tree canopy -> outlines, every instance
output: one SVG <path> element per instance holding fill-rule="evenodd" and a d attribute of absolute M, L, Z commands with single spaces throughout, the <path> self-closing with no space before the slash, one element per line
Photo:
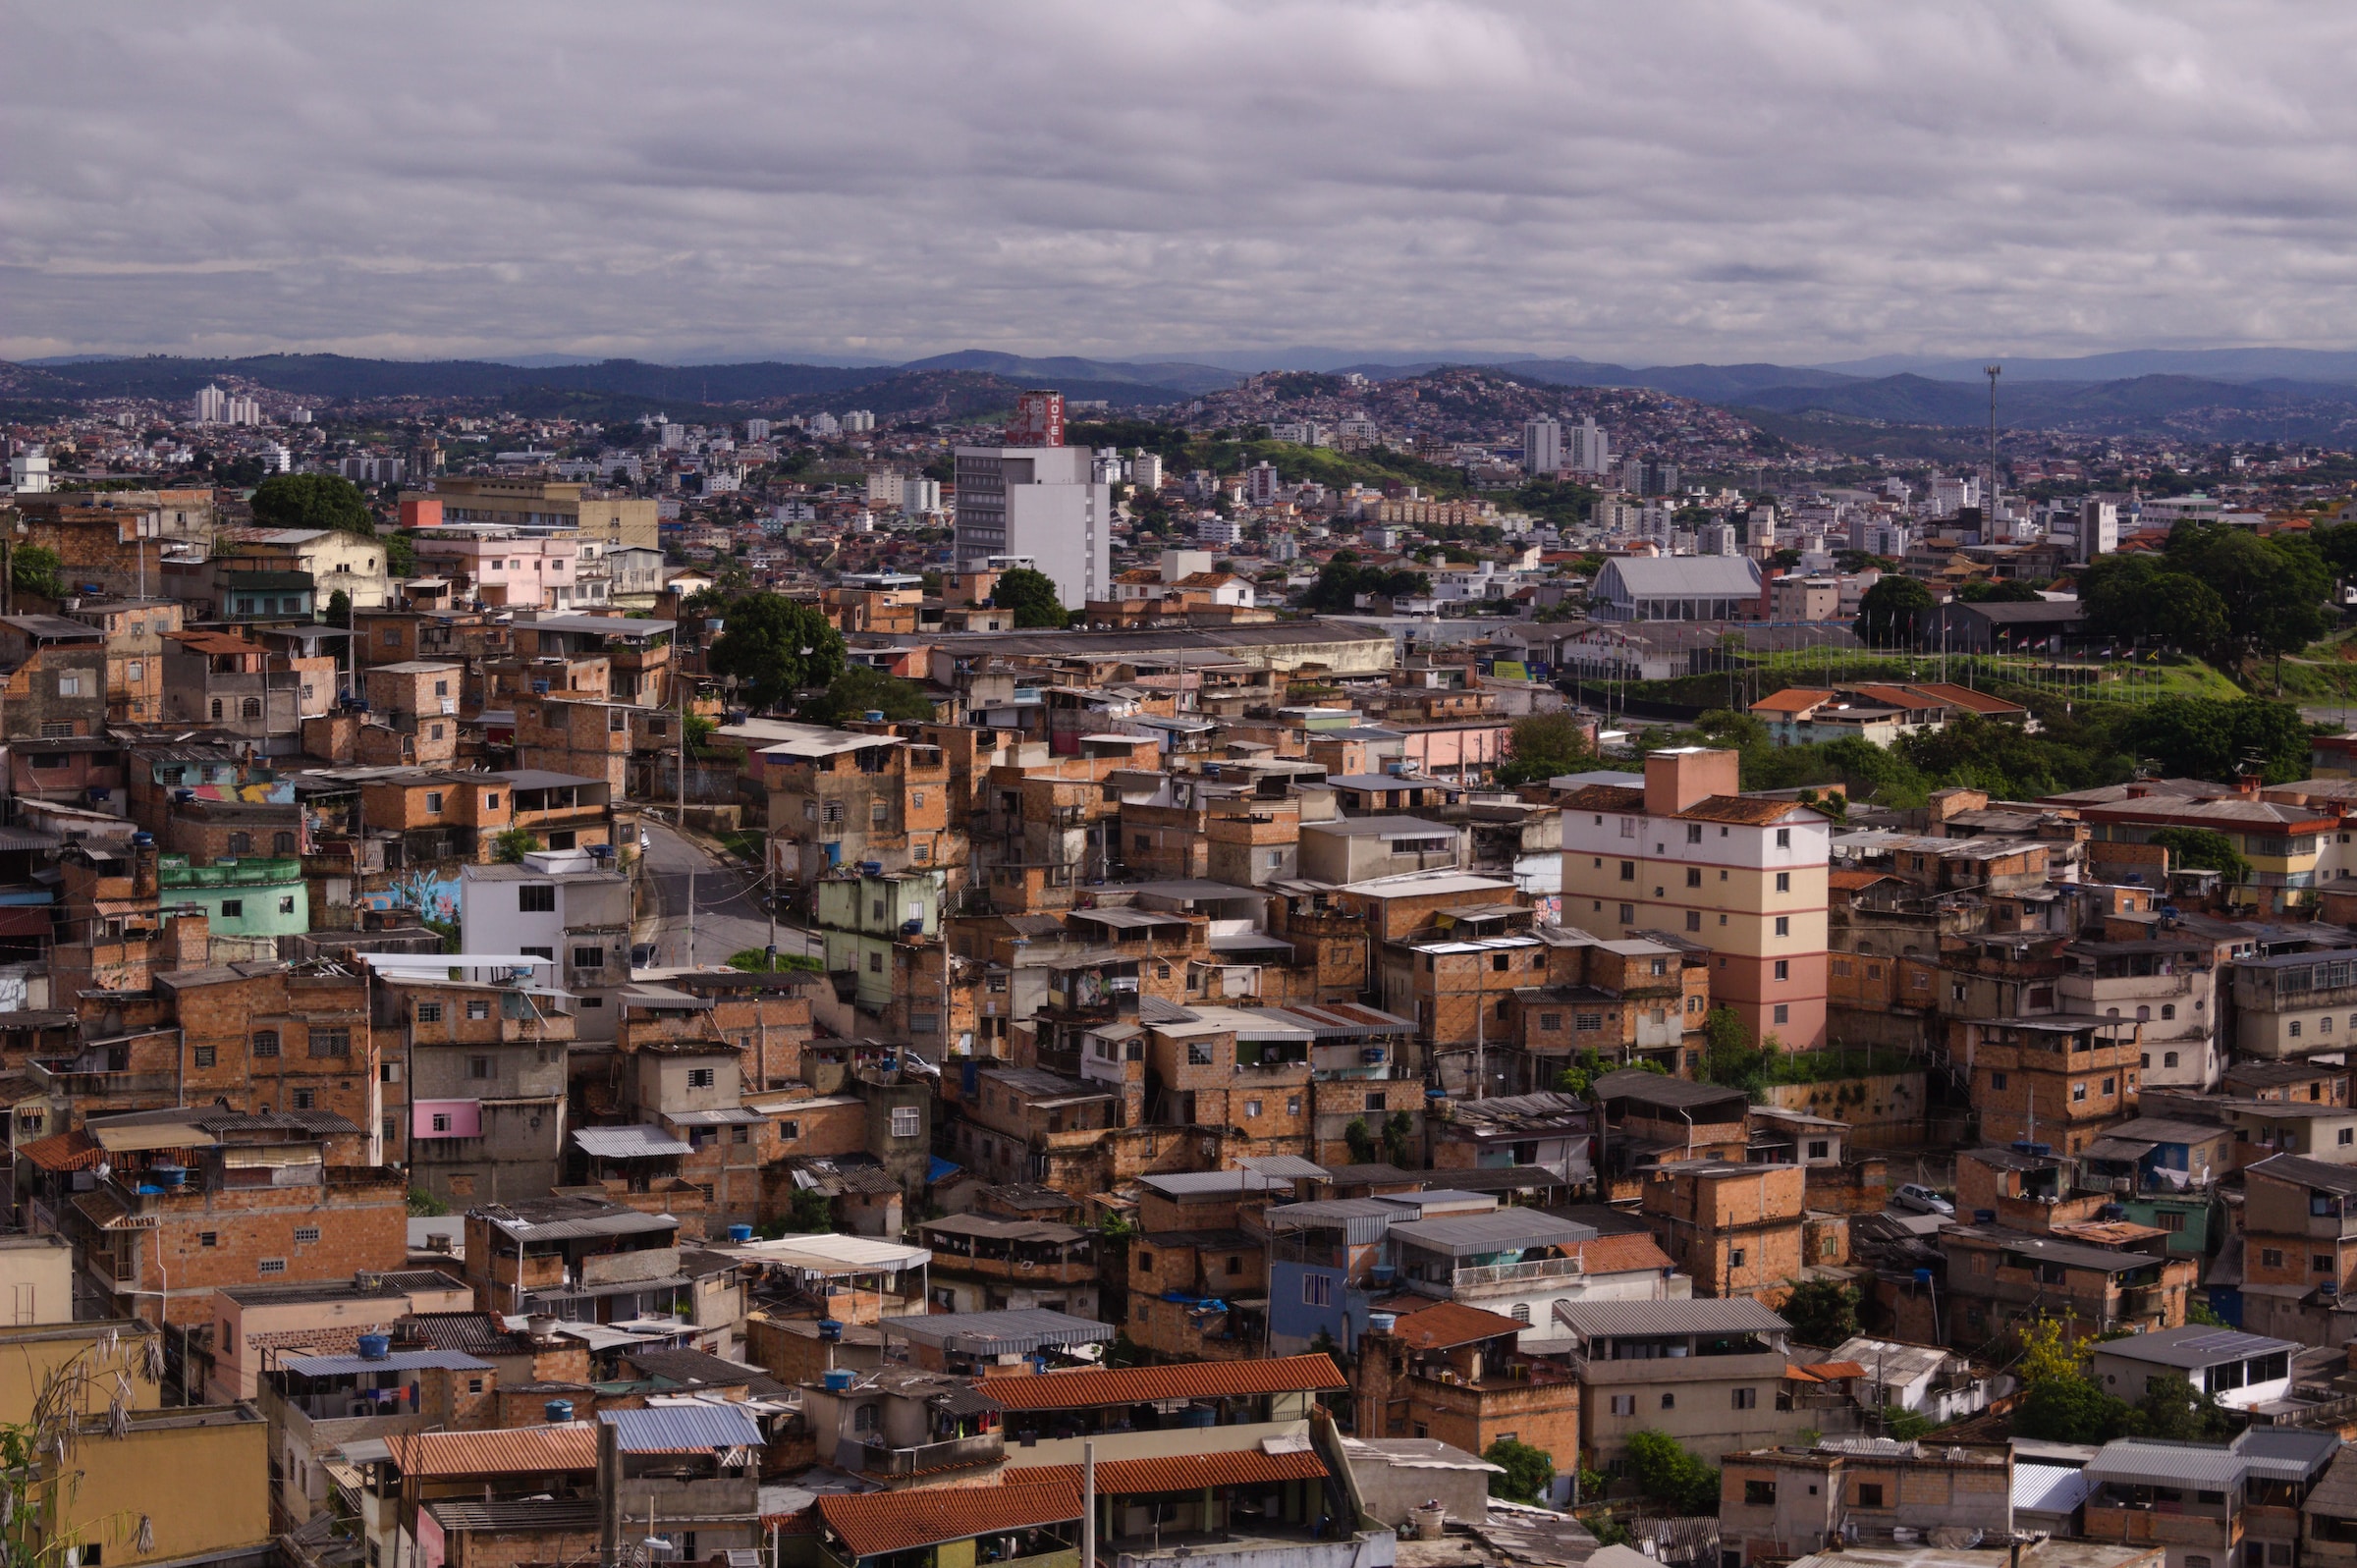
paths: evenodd
<path fill-rule="evenodd" d="M 350 481 L 334 474 L 275 474 L 260 481 L 248 501 L 256 524 L 276 528 L 331 529 L 372 538 L 375 534 L 374 518 L 362 492 Z"/>
<path fill-rule="evenodd" d="M 1855 1288 L 1832 1279 L 1808 1279 L 1795 1286 L 1780 1311 L 1789 1324 L 1792 1336 L 1803 1344 L 1821 1348 L 1836 1347 L 1858 1332 L 1857 1306 L 1861 1297 Z"/>
<path fill-rule="evenodd" d="M 880 711 L 888 721 L 917 721 L 933 719 L 935 712 L 932 702 L 914 683 L 870 668 L 857 665 L 847 667 L 821 691 L 802 704 L 796 716 L 807 722 L 836 726 Z"/>
<path fill-rule="evenodd" d="M 1067 629 L 1070 622 L 1069 614 L 1060 602 L 1054 580 L 1032 568 L 1016 568 L 1002 573 L 994 589 L 992 603 L 996 607 L 1013 611 L 1017 628 Z"/>
<path fill-rule="evenodd" d="M 2043 602 L 2044 597 L 2033 584 L 2013 579 L 1975 581 L 1964 584 L 1954 595 L 1961 603 L 2028 603 Z"/>
<path fill-rule="evenodd" d="M 756 592 L 736 600 L 727 608 L 724 628 L 710 649 L 708 664 L 714 675 L 738 676 L 755 708 L 777 708 L 797 690 L 830 683 L 844 671 L 844 643 L 840 633 L 817 609 L 766 592 Z"/>
<path fill-rule="evenodd" d="M 1922 617 L 1935 610 L 1935 601 L 1929 589 L 1918 580 L 1887 572 L 1863 596 L 1854 629 L 1861 640 L 1877 647 L 1908 646 L 1914 639 Z"/>
<path fill-rule="evenodd" d="M 2091 564 L 2080 576 L 2080 593 L 2091 630 L 2123 647 L 2169 648 L 2206 656 L 2228 643 L 2228 623 L 2225 604 L 2207 583 L 2152 555 L 2106 556 Z"/>
<path fill-rule="evenodd" d="M 2139 758 L 2147 759 L 2166 776 L 2231 781 L 2246 773 L 2258 773 L 2267 784 L 2287 783 L 2308 776 L 2310 732 L 2295 706 L 2256 696 L 2225 700 L 2170 695 L 2137 709 L 2124 728 L 2123 738 Z"/>
<path fill-rule="evenodd" d="M 1595 766 L 1596 761 L 1585 727 L 1570 713 L 1532 715 L 1515 721 L 1511 729 L 1507 755 L 1496 771 L 1500 783 L 1508 786 L 1538 782 Z"/>
<path fill-rule="evenodd" d="M 1546 1450 L 1512 1438 L 1499 1438 L 1481 1454 L 1484 1459 L 1503 1468 L 1503 1473 L 1490 1476 L 1490 1494 L 1525 1503 L 1538 1503 L 1553 1482 L 1556 1472 L 1553 1456 Z"/>
<path fill-rule="evenodd" d="M 1653 1429 L 1631 1433 L 1625 1447 L 1629 1475 L 1644 1495 L 1663 1501 L 1672 1515 L 1693 1516 L 1719 1513 L 1721 1478 L 1719 1469 L 1681 1447 L 1673 1437 Z"/>
<path fill-rule="evenodd" d="M 1302 598 L 1303 607 L 1315 612 L 1347 613 L 1356 608 L 1357 597 L 1362 594 L 1398 598 L 1430 593 L 1429 574 L 1403 569 L 1387 570 L 1359 564 L 1354 555 L 1340 551 L 1324 568 Z"/>
<path fill-rule="evenodd" d="M 2324 635 L 2331 625 L 2332 571 L 2314 543 L 2286 537 L 2263 538 L 2247 530 L 2214 523 L 2181 522 L 2171 531 L 2165 553 L 2168 568 L 2209 585 L 2223 605 L 2226 621 L 2225 652 L 2236 656 L 2268 657 L 2295 651 Z"/>

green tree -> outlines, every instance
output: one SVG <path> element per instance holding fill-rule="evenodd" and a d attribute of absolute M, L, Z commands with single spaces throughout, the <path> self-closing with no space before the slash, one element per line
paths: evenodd
<path fill-rule="evenodd" d="M 255 523 L 261 526 L 277 528 L 331 529 L 366 537 L 375 537 L 375 520 L 363 493 L 350 481 L 334 474 L 277 474 L 261 480 L 248 500 Z"/>
<path fill-rule="evenodd" d="M 408 578 L 417 575 L 418 569 L 416 553 L 411 535 L 395 532 L 379 536 L 386 552 L 386 566 L 389 575 L 395 578 Z"/>
<path fill-rule="evenodd" d="M 1913 642 L 1921 620 L 1937 607 L 1933 596 L 1925 584 L 1908 577 L 1886 572 L 1863 596 L 1854 629 L 1861 640 L 1878 647 L 1905 647 Z"/>
<path fill-rule="evenodd" d="M 525 827 L 510 827 L 497 835 L 494 841 L 494 859 L 501 863 L 514 864 L 521 863 L 527 852 L 535 851 L 544 847 L 542 841 Z"/>
<path fill-rule="evenodd" d="M 1503 1473 L 1489 1476 L 1490 1494 L 1524 1503 L 1538 1503 L 1552 1485 L 1556 1473 L 1554 1460 L 1547 1450 L 1510 1438 L 1499 1438 L 1483 1451 L 1482 1458 L 1502 1468 Z"/>
<path fill-rule="evenodd" d="M 1070 615 L 1061 603 L 1054 580 L 1034 569 L 1018 568 L 1003 572 L 994 589 L 991 602 L 996 607 L 1013 611 L 1017 628 L 1067 629 L 1070 622 Z"/>
<path fill-rule="evenodd" d="M 350 594 L 340 587 L 331 593 L 326 609 L 326 622 L 329 625 L 349 630 L 352 626 L 353 606 Z"/>
<path fill-rule="evenodd" d="M 1346 614 L 1355 609 L 1358 595 L 1367 594 L 1395 598 L 1423 595 L 1430 592 L 1430 575 L 1402 568 L 1390 570 L 1359 565 L 1354 553 L 1339 552 L 1320 570 L 1317 578 L 1305 592 L 1300 605 L 1313 612 Z"/>
<path fill-rule="evenodd" d="M 1344 1141 L 1353 1163 L 1374 1163 L 1378 1153 L 1378 1142 L 1366 1119 L 1362 1116 L 1353 1119 L 1344 1127 Z"/>
<path fill-rule="evenodd" d="M 1683 1448 L 1669 1434 L 1650 1429 L 1631 1433 L 1625 1447 L 1629 1476 L 1644 1495 L 1660 1500 L 1672 1515 L 1688 1516 L 1718 1513 L 1720 1505 L 1720 1470 Z"/>
<path fill-rule="evenodd" d="M 2080 574 L 2079 590 L 2091 630 L 2122 647 L 2140 646 L 2172 649 L 2207 655 L 2227 646 L 2228 622 L 2225 604 L 2207 583 L 2148 554 L 2101 557 Z"/>
<path fill-rule="evenodd" d="M 15 592 L 34 594 L 55 601 L 63 596 L 62 559 L 56 551 L 38 545 L 23 545 L 11 549 L 10 577 Z"/>
<path fill-rule="evenodd" d="M 2166 828 L 2154 833 L 2151 841 L 2168 848 L 2175 866 L 2184 869 L 2209 869 L 2220 872 L 2228 884 L 2240 884 L 2248 881 L 2252 869 L 2227 836 L 2210 830 L 2185 828 Z"/>
<path fill-rule="evenodd" d="M 2030 603 L 2043 602 L 2043 596 L 2033 584 L 2014 579 L 1965 583 L 1956 593 L 1955 598 L 1962 603 Z"/>
<path fill-rule="evenodd" d="M 935 716 L 934 704 L 914 683 L 865 666 L 854 665 L 846 667 L 823 690 L 802 704 L 796 716 L 806 722 L 838 726 L 863 717 L 870 712 L 881 712 L 889 722 L 927 721 Z"/>
<path fill-rule="evenodd" d="M 2012 1425 L 2016 1434 L 2050 1441 L 2100 1444 L 2119 1435 L 2129 1420 L 2127 1406 L 2101 1389 L 2090 1378 L 2075 1374 L 2032 1380 L 2014 1408 Z"/>
<path fill-rule="evenodd" d="M 1836 1347 L 1859 1331 L 1856 1311 L 1861 1296 L 1855 1288 L 1833 1279 L 1808 1279 L 1795 1286 L 1780 1311 L 1789 1324 L 1792 1336 L 1803 1344 L 1824 1348 Z"/>
<path fill-rule="evenodd" d="M 754 706 L 766 710 L 779 706 L 797 690 L 831 683 L 845 669 L 843 636 L 816 608 L 762 591 L 735 600 L 726 610 L 724 629 L 712 645 L 706 662 L 714 675 L 738 676 Z"/>
<path fill-rule="evenodd" d="M 1596 758 L 1588 739 L 1588 730 L 1571 714 L 1560 713 L 1534 715 L 1516 720 L 1510 730 L 1507 755 L 1496 772 L 1500 782 L 1509 786 L 1538 782 L 1594 767 Z"/>
<path fill-rule="evenodd" d="M 2186 1378 L 2176 1374 L 2163 1374 L 2147 1378 L 2145 1394 L 2129 1409 L 2124 1425 L 2129 1435 L 2179 1441 L 2212 1441 L 2229 1435 L 2231 1422 L 2213 1394 L 2195 1388 Z"/>
<path fill-rule="evenodd" d="M 2141 757 L 2150 759 L 2168 775 L 2229 782 L 2254 771 L 2268 784 L 2286 783 L 2307 776 L 2310 733 L 2295 705 L 2255 695 L 2228 700 L 2169 695 L 2140 707 L 2125 725 L 2121 738 Z"/>
<path fill-rule="evenodd" d="M 1394 1111 L 1386 1120 L 1383 1132 L 1383 1143 L 1386 1157 L 1390 1163 L 1402 1169 L 1411 1168 L 1415 1121 L 1409 1111 Z"/>
<path fill-rule="evenodd" d="M 2228 647 L 2239 656 L 2277 659 L 2318 639 L 2331 626 L 2332 571 L 2315 546 L 2304 541 L 2261 538 L 2245 530 L 2219 524 L 2184 522 L 2172 529 L 2165 554 L 2170 567 L 2210 585 L 2225 606 Z"/>

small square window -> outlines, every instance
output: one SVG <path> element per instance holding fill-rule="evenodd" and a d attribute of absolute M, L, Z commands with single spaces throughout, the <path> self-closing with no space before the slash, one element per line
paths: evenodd
<path fill-rule="evenodd" d="M 713 1088 L 716 1083 L 716 1068 L 691 1068 L 687 1075 L 687 1087 L 698 1089 Z"/>

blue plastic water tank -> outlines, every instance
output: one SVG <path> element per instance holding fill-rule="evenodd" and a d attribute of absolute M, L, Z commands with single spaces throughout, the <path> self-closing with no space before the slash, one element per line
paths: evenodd
<path fill-rule="evenodd" d="M 837 1342 L 843 1338 L 843 1325 L 839 1320 L 823 1319 L 818 1324 L 818 1337 L 823 1342 Z"/>
<path fill-rule="evenodd" d="M 1190 1406 L 1180 1415 L 1180 1427 L 1185 1428 L 1210 1428 L 1215 1426 L 1217 1413 L 1214 1409 L 1202 1406 Z"/>
<path fill-rule="evenodd" d="M 570 1399 L 553 1399 L 546 1402 L 543 1407 L 544 1419 L 553 1424 L 571 1423 L 575 1418 L 575 1405 Z"/>
<path fill-rule="evenodd" d="M 740 1224 L 733 1224 L 728 1227 L 728 1238 L 732 1244 L 742 1245 L 749 1242 L 753 1236 L 753 1229 L 750 1225 Z"/>
<path fill-rule="evenodd" d="M 356 1336 L 356 1342 L 357 1354 L 362 1360 L 384 1360 L 390 1353 L 390 1336 L 382 1333 L 364 1333 Z"/>
<path fill-rule="evenodd" d="M 831 1369 L 824 1374 L 823 1384 L 827 1391 L 838 1393 L 848 1391 L 852 1385 L 855 1374 L 850 1369 Z"/>

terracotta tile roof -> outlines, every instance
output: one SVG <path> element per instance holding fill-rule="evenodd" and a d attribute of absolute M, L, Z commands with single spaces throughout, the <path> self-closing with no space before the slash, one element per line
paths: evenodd
<path fill-rule="evenodd" d="M 858 1558 L 889 1554 L 988 1534 L 1077 1521 L 1081 1518 L 1081 1501 L 1077 1483 L 1023 1484 L 1011 1478 L 994 1487 L 924 1488 L 850 1495 L 820 1495 L 817 1508 L 826 1527 L 842 1540 L 849 1555 Z"/>
<path fill-rule="evenodd" d="M 1324 1478 L 1329 1472 L 1316 1453 L 1307 1450 L 1271 1454 L 1255 1448 L 1100 1462 L 1095 1469 L 1099 1492 L 1114 1494 L 1136 1494 L 1201 1490 L 1210 1487 Z M 1082 1472 L 1078 1465 L 1009 1468 L 1005 1475 L 1008 1485 L 1052 1481 L 1077 1487 Z"/>
<path fill-rule="evenodd" d="M 1674 1268 L 1674 1261 L 1662 1250 L 1650 1233 L 1634 1233 L 1599 1236 L 1579 1243 L 1577 1250 L 1585 1273 L 1589 1275 L 1642 1270 L 1669 1270 Z"/>
<path fill-rule="evenodd" d="M 1832 871 L 1828 876 L 1829 887 L 1836 890 L 1848 891 L 1857 891 L 1886 880 L 1896 880 L 1891 873 L 1877 871 L 1855 870 Z"/>
<path fill-rule="evenodd" d="M 1857 695 L 1879 704 L 1904 710 L 1917 711 L 1946 705 L 1946 699 L 1928 693 L 1921 688 L 1883 684 L 1868 684 L 1854 688 Z"/>
<path fill-rule="evenodd" d="M 1844 1361 L 1809 1365 L 1802 1370 L 1823 1380 L 1834 1380 L 1864 1378 L 1867 1370 L 1860 1363 Z"/>
<path fill-rule="evenodd" d="M 1834 699 L 1834 691 L 1805 688 L 1789 688 L 1773 694 L 1750 705 L 1749 712 L 1802 712 Z"/>
<path fill-rule="evenodd" d="M 1157 1367 L 1050 1373 L 991 1379 L 982 1389 L 1005 1410 L 1015 1411 L 1067 1409 L 1156 1401 L 1345 1388 L 1346 1381 L 1328 1355 L 1313 1354 L 1249 1362 L 1193 1363 Z"/>
<path fill-rule="evenodd" d="M 1949 683 L 1930 683 L 1917 686 L 1913 689 L 1954 707 L 1981 714 L 2019 714 L 2027 712 L 2022 706 L 1969 688 Z"/>
<path fill-rule="evenodd" d="M 482 1431 L 392 1434 L 387 1439 L 394 1462 L 407 1474 L 433 1477 L 459 1477 L 596 1469 L 596 1430 L 586 1422 L 564 1425 Z"/>
<path fill-rule="evenodd" d="M 1561 805 L 1567 809 L 1607 812 L 1627 812 L 1643 810 L 1644 792 L 1642 788 L 1604 784 L 1590 784 L 1573 791 L 1562 800 Z"/>
<path fill-rule="evenodd" d="M 1764 826 L 1782 820 L 1795 811 L 1815 812 L 1816 808 L 1791 800 L 1720 795 L 1709 797 L 1676 814 L 1682 820 L 1712 821 L 1745 825 Z"/>
<path fill-rule="evenodd" d="M 1410 1347 L 1421 1350 L 1444 1349 L 1520 1332 L 1527 1325 L 1510 1318 L 1452 1301 L 1442 1301 L 1398 1319 L 1395 1330 Z"/>
<path fill-rule="evenodd" d="M 105 1160 L 105 1153 L 88 1134 L 84 1127 L 42 1138 L 20 1148 L 18 1154 L 42 1169 L 64 1171 L 91 1168 Z"/>

